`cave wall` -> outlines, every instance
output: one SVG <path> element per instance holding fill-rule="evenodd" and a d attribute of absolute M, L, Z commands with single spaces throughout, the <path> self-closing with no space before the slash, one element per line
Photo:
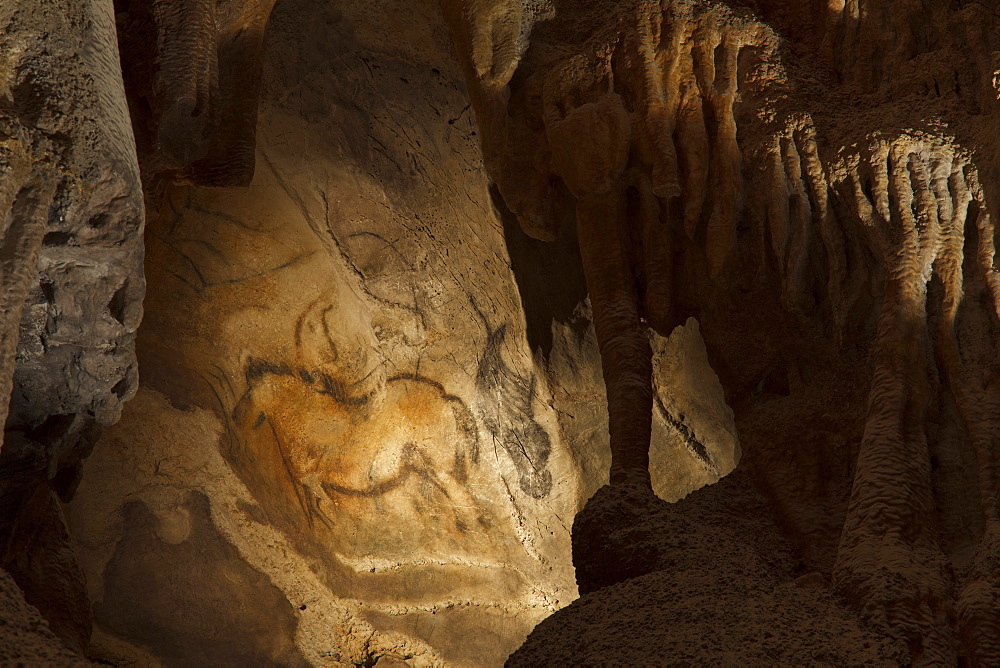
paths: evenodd
<path fill-rule="evenodd" d="M 105 425 L 117 421 L 123 401 L 131 397 L 138 383 L 133 346 L 144 287 L 142 275 L 142 196 L 133 137 L 120 74 L 112 3 L 61 3 L 9 5 L 3 13 L 6 159 L 4 185 L 10 201 L 7 227 L 10 269 L 3 288 L 11 294 L 5 322 L 18 323 L 21 331 L 5 335 L 6 383 L 13 382 L 9 403 L 4 401 L 7 431 L 29 432 L 51 418 L 76 422 L 68 437 L 88 419 Z M 52 428 L 47 440 L 65 435 L 66 429 Z"/>
<path fill-rule="evenodd" d="M 546 2 L 447 0 L 441 3 L 454 35 L 483 136 L 485 166 L 525 232 L 552 239 L 567 210 L 575 212 L 598 328 L 612 424 L 611 446 L 626 467 L 641 469 L 649 390 L 643 327 L 668 328 L 687 316 L 697 316 L 739 428 L 747 467 L 811 565 L 832 575 L 835 589 L 862 610 L 867 621 L 909 642 L 916 663 L 997 662 L 996 471 L 998 296 L 995 223 L 997 11 L 987 2 L 625 2 L 609 7 L 569 0 Z"/>
<path fill-rule="evenodd" d="M 673 502 L 741 464 L 803 561 L 881 633 L 907 644 L 915 663 L 996 663 L 998 650 L 997 347 L 1000 319 L 995 227 L 999 13 L 988 3 L 851 0 L 706 2 L 629 0 L 610 7 L 572 0 L 444 0 L 413 5 L 202 0 L 77 3 L 14 3 L 0 11 L 3 241 L 0 251 L 0 402 L 8 412 L 0 466 L 3 564 L 65 644 L 86 651 L 93 613 L 95 654 L 117 660 L 391 663 L 496 663 L 543 617 L 576 596 L 568 555 L 570 519 L 612 474 L 606 498 L 644 498 L 634 484 Z M 144 386 L 80 471 L 102 425 L 114 424 L 137 387 L 134 340 L 143 305 L 148 315 L 138 343 Z M 142 306 L 143 215 L 151 294 Z"/>
<path fill-rule="evenodd" d="M 60 502 L 68 499 L 79 480 L 79 464 L 89 451 L 99 425 L 114 423 L 138 384 L 134 344 L 144 290 L 142 233 L 144 214 L 138 164 L 120 70 L 112 2 L 84 2 L 5 3 L 0 9 L 0 206 L 4 223 L 0 232 L 0 416 L 6 418 L 0 460 L 0 567 L 5 572 L 5 615 L 12 620 L 3 637 L 20 643 L 7 658 L 28 658 L 37 650 L 39 660 L 66 660 L 51 632 L 76 653 L 87 649 L 92 623 L 83 575 L 71 548 Z M 7 596 L 11 577 L 24 593 Z M 39 624 L 35 607 L 46 611 L 47 624 Z"/>
<path fill-rule="evenodd" d="M 497 665 L 514 650 L 538 621 L 576 597 L 568 537 L 572 517 L 608 476 L 607 419 L 595 338 L 572 225 L 558 255 L 523 234 L 484 176 L 476 123 L 439 9 L 432 3 L 312 3 L 288 0 L 277 4 L 268 23 L 256 143 L 256 172 L 249 188 L 217 188 L 226 171 L 196 172 L 147 156 L 142 165 L 159 177 L 147 180 L 146 275 L 150 285 L 138 347 L 143 383 L 120 422 L 99 439 L 69 510 L 70 527 L 88 583 L 96 627 L 92 651 L 107 659 L 372 665 L 405 660 L 412 664 Z M 672 501 L 732 470 L 741 455 L 731 413 L 710 365 L 696 320 L 669 337 L 655 336 L 659 404 L 653 454 L 656 490 Z M 131 102 L 147 106 L 153 128 L 158 108 L 154 96 Z"/>

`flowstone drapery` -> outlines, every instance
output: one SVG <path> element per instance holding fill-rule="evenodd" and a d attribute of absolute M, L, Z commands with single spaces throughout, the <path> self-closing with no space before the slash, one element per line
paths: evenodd
<path fill-rule="evenodd" d="M 996 493 L 998 346 L 1000 295 L 992 207 L 992 127 L 998 108 L 994 86 L 997 15 L 983 4 L 842 2 L 830 3 L 639 1 L 608 7 L 571 1 L 484 3 L 443 0 L 480 124 L 487 168 L 526 232 L 550 239 L 567 206 L 574 211 L 602 355 L 611 429 L 612 484 L 625 480 L 622 470 L 644 471 L 650 409 L 649 351 L 640 324 L 669 329 L 682 316 L 697 315 L 739 424 L 748 467 L 814 565 L 832 569 L 835 585 L 879 625 L 910 642 L 916 662 L 952 661 L 956 651 L 986 664 L 997 660 Z M 783 427 L 761 421 L 780 403 L 788 405 Z M 831 413 L 844 415 L 840 438 L 831 439 Z M 809 506 L 832 511 L 822 519 Z"/>

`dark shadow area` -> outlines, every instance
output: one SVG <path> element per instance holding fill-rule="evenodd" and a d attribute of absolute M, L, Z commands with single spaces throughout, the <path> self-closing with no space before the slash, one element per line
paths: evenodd
<path fill-rule="evenodd" d="M 124 533 L 104 574 L 104 597 L 94 605 L 95 617 L 107 628 L 131 641 L 152 649 L 170 665 L 306 666 L 294 643 L 297 619 L 290 603 L 268 578 L 247 564 L 236 549 L 217 530 L 211 520 L 208 498 L 192 491 L 175 511 L 182 520 L 172 532 L 142 501 L 131 501 L 123 507 Z"/>
<path fill-rule="evenodd" d="M 570 215 L 562 222 L 557 239 L 549 243 L 531 238 L 523 231 L 514 214 L 509 210 L 495 185 L 490 185 L 491 199 L 503 226 L 505 240 L 526 320 L 528 342 L 533 352 L 540 351 L 547 362 L 552 346 L 552 322 L 556 321 L 570 325 L 577 334 L 582 336 L 590 321 L 577 312 L 577 306 L 587 298 L 587 291 L 574 219 Z"/>

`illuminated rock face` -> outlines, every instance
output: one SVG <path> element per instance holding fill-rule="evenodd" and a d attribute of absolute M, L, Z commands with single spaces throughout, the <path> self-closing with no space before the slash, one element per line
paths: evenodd
<path fill-rule="evenodd" d="M 89 461 L 69 516 L 94 603 L 96 651 L 110 658 L 155 657 L 320 665 L 405 659 L 415 664 L 497 665 L 514 650 L 538 621 L 576 597 L 568 534 L 574 515 L 608 476 L 607 421 L 595 339 L 574 240 L 567 238 L 558 257 L 521 233 L 483 175 L 477 131 L 439 10 L 434 5 L 330 3 L 322 9 L 305 1 L 279 4 L 271 18 L 257 138 L 256 176 L 246 191 L 165 184 L 148 195 L 147 275 L 151 286 L 139 348 L 144 386 L 119 425 L 107 430 Z M 659 405 L 654 443 L 655 485 L 664 498 L 676 499 L 732 470 L 741 455 L 731 416 L 693 320 L 671 338 L 655 337 Z"/>
<path fill-rule="evenodd" d="M 0 94 L 3 230 L 0 264 L 0 396 L 13 387 L 0 475 L 2 561 L 66 644 L 83 650 L 94 613 L 93 653 L 116 660 L 308 664 L 496 664 L 543 618 L 575 597 L 569 528 L 583 600 L 539 627 L 518 660 L 570 662 L 594 619 L 631 624 L 623 599 L 640 611 L 710 592 L 730 631 L 733 606 L 773 594 L 773 604 L 752 608 L 769 624 L 812 624 L 830 614 L 839 633 L 874 645 L 831 655 L 831 662 L 898 661 L 904 644 L 916 663 L 999 663 L 996 443 L 1000 282 L 995 261 L 996 125 L 1000 31 L 988 3 L 839 1 L 623 2 L 468 0 L 356 3 L 267 2 L 126 0 L 114 4 L 149 218 L 146 266 L 152 289 L 139 347 L 145 385 L 90 459 L 69 515 L 78 569 L 56 495 L 69 499 L 99 423 L 112 424 L 137 386 L 133 347 L 142 291 L 138 173 L 111 38 L 112 4 L 59 2 L 59 11 L 0 11 Z M 726 661 L 756 663 L 773 653 L 731 655 L 747 642 L 735 631 L 719 641 Z M 730 472 L 743 455 L 743 472 L 666 510 L 651 492 L 672 502 Z M 875 626 L 868 633 L 825 592 L 827 581 Z M 704 564 L 741 582 L 730 591 L 695 577 Z M 772 648 L 793 664 L 808 654 L 780 633 Z M 769 524 L 771 512 L 802 554 L 798 564 Z M 678 563 L 691 578 L 670 580 Z"/>

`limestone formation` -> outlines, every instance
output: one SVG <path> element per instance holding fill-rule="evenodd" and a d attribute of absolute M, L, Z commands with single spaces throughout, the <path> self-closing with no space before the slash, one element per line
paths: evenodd
<path fill-rule="evenodd" d="M 28 606 L 35 606 L 64 647 L 115 664 L 499 665 L 547 615 L 510 663 L 658 662 L 1000 664 L 1000 519 L 998 477 L 1000 286 L 996 241 L 1000 7 L 966 0 L 438 0 L 323 0 L 21 0 L 0 6 L 0 400 L 6 423 L 0 459 L 0 565 L 25 593 L 4 596 L 43 656 L 67 658 Z M 637 625 L 658 610 L 665 624 Z"/>
<path fill-rule="evenodd" d="M 59 501 L 68 499 L 78 481 L 80 463 L 93 444 L 96 425 L 116 422 L 123 403 L 135 393 L 138 381 L 134 345 L 144 289 L 142 266 L 143 203 L 137 163 L 120 72 L 112 2 L 58 2 L 13 2 L 0 6 L 0 205 L 4 208 L 0 262 L 0 413 L 6 419 L 0 462 L 0 564 L 20 586 L 28 603 L 40 609 L 51 629 L 72 649 L 82 653 L 89 644 L 91 617 L 83 576 L 73 554 Z"/>
<path fill-rule="evenodd" d="M 1000 573 L 991 569 L 997 511 L 995 462 L 997 321 L 1000 310 L 989 177 L 996 168 L 980 147 L 994 145 L 996 13 L 983 3 L 939 3 L 623 2 L 612 8 L 567 0 L 548 4 L 546 16 L 490 8 L 489 16 L 520 16 L 521 28 L 491 35 L 528 35 L 492 49 L 520 60 L 504 78 L 482 68 L 478 57 L 479 5 L 443 0 L 483 134 L 486 167 L 526 231 L 549 239 L 566 206 L 575 208 L 607 384 L 613 456 L 624 467 L 642 467 L 649 434 L 649 353 L 639 332 L 640 322 L 671 325 L 677 313 L 697 314 L 737 416 L 750 465 L 781 516 L 815 563 L 832 567 L 836 584 L 876 625 L 908 640 L 916 663 L 950 662 L 957 653 L 985 665 L 997 661 L 995 595 Z M 848 399 L 856 416 L 841 424 L 840 435 L 809 455 L 803 444 L 830 436 L 822 406 L 838 395 Z M 760 423 L 774 393 L 799 409 L 782 417 L 795 427 L 782 429 Z M 838 357 L 871 363 L 833 384 L 819 365 Z M 829 484 L 831 457 L 845 462 L 849 475 Z M 764 336 L 772 342 L 753 350 L 739 340 Z M 828 520 L 806 510 L 810 504 L 832 509 Z M 802 334 L 812 340 L 809 355 L 793 341 Z M 863 384 L 867 396 L 844 385 Z"/>
<path fill-rule="evenodd" d="M 3 621 L 3 625 L 0 629 L 0 661 L 7 665 L 57 665 L 70 667 L 94 665 L 65 647 L 50 629 L 44 617 L 33 607 L 25 601 L 22 593 L 12 578 L 4 571 L 0 571 L 0 617 Z"/>
<path fill-rule="evenodd" d="M 146 183 L 151 186 L 157 177 L 168 176 L 172 180 L 208 186 L 247 186 L 253 178 L 255 138 L 265 29 L 275 0 L 127 0 L 116 3 L 124 80 L 130 95 L 130 107 Z"/>
<path fill-rule="evenodd" d="M 393 2 L 316 4 L 304 1 L 277 3 L 268 25 L 253 184 L 247 189 L 206 187 L 185 170 L 154 166 L 165 157 L 140 153 L 148 176 L 146 271 L 150 285 L 138 347 L 144 386 L 118 425 L 107 429 L 87 462 L 79 491 L 69 506 L 69 521 L 94 605 L 94 655 L 112 661 L 238 656 L 241 663 L 371 664 L 405 659 L 410 664 L 499 665 L 539 621 L 577 596 L 569 556 L 572 517 L 608 476 L 607 422 L 595 340 L 575 246 L 560 257 L 568 272 L 559 282 L 537 269 L 533 246 L 492 191 L 482 169 L 477 130 L 439 9 Z M 740 458 L 735 426 L 694 321 L 671 337 L 654 338 L 658 372 L 654 485 L 671 501 L 730 472 Z M 540 294 L 518 285 L 541 280 L 552 303 L 537 303 Z M 132 108 L 147 103 L 130 87 Z"/>
<path fill-rule="evenodd" d="M 9 206 L 5 247 L 10 248 L 10 281 L 4 280 L 7 322 L 20 322 L 20 332 L 4 336 L 5 348 L 17 338 L 17 350 L 7 430 L 32 430 L 49 419 L 66 422 L 50 436 L 81 430 L 88 419 L 107 425 L 117 420 L 122 402 L 133 394 L 137 383 L 133 343 L 141 312 L 143 290 L 141 237 L 143 212 L 135 153 L 120 75 L 111 2 L 81 3 L 8 5 L 2 15 L 5 152 L 4 193 Z"/>
<path fill-rule="evenodd" d="M 568 665 L 799 665 L 906 665 L 910 653 L 905 643 L 865 627 L 852 612 L 839 605 L 824 576 L 817 572 L 797 573 L 795 551 L 768 520 L 763 501 L 752 490 L 742 470 L 673 504 L 664 503 L 640 485 L 603 486 L 578 516 L 573 526 L 574 556 L 582 597 L 539 624 L 522 647 L 509 658 L 507 666 Z"/>

